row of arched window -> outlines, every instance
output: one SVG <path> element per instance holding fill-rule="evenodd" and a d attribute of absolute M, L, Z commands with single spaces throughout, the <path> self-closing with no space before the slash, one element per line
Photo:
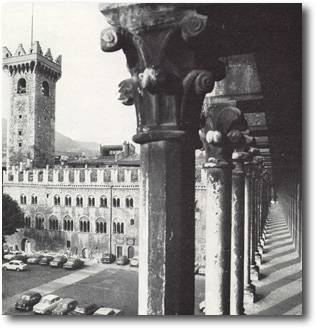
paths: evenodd
<path fill-rule="evenodd" d="M 125 206 L 128 208 L 133 208 L 134 206 L 134 202 L 132 197 L 126 197 L 125 202 Z M 108 204 L 106 196 L 101 196 L 100 198 L 99 207 L 108 207 Z M 89 195 L 88 200 L 88 207 L 94 207 L 96 206 L 95 197 Z M 72 206 L 72 197 L 68 195 L 64 197 L 64 205 L 67 206 Z M 83 207 L 83 197 L 81 196 L 77 196 L 76 199 L 76 203 L 75 203 L 77 207 Z M 113 207 L 118 208 L 119 208 L 121 204 L 120 202 L 120 198 L 116 197 L 113 197 Z M 60 206 L 61 204 L 61 199 L 59 195 L 55 195 L 53 200 L 55 206 Z M 37 205 L 38 203 L 38 199 L 36 195 L 32 195 L 31 198 L 31 204 L 33 205 Z M 23 193 L 20 197 L 20 203 L 24 205 L 27 203 L 27 198 Z"/>
<path fill-rule="evenodd" d="M 17 92 L 18 94 L 22 94 L 26 93 L 26 86 L 27 88 L 26 80 L 24 78 L 20 78 L 17 83 Z M 49 85 L 47 81 L 43 81 L 41 87 L 41 92 L 44 96 L 48 97 L 49 95 Z"/>
<path fill-rule="evenodd" d="M 107 224 L 103 218 L 98 218 L 95 223 L 95 233 L 107 233 Z M 84 217 L 80 219 L 79 224 L 79 232 L 90 232 L 90 220 Z M 63 231 L 74 231 L 74 224 L 73 220 L 68 216 L 63 219 Z M 124 234 L 124 223 L 115 221 L 113 224 L 113 234 Z M 59 223 L 57 217 L 53 215 L 49 219 L 48 226 L 49 224 L 49 230 L 59 230 Z M 35 218 L 35 229 L 42 230 L 44 229 L 44 218 L 41 214 L 37 214 Z M 25 216 L 24 221 L 26 229 L 31 227 L 31 219 L 29 216 Z M 130 225 L 134 225 L 135 223 L 134 219 L 130 219 Z"/>
<path fill-rule="evenodd" d="M 125 202 L 125 206 L 128 208 L 133 208 L 134 206 L 134 202 L 132 197 L 126 197 Z M 107 199 L 105 196 L 101 196 L 100 199 L 99 203 L 99 207 L 108 207 L 108 204 Z M 88 199 L 88 207 L 95 207 L 96 205 L 95 197 L 93 196 L 89 196 Z M 83 207 L 83 197 L 81 196 L 77 196 L 76 199 L 76 207 Z M 113 207 L 119 208 L 120 206 L 120 198 L 117 197 L 113 197 Z M 65 203 L 64 201 L 65 206 L 72 206 L 72 200 L 71 196 L 66 195 L 68 196 L 65 196 Z M 54 205 L 56 206 L 60 206 L 61 202 L 60 200 L 60 196 L 56 195 L 54 197 Z"/>

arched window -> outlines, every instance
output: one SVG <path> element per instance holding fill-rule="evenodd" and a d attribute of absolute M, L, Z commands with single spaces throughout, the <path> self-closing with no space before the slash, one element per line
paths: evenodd
<path fill-rule="evenodd" d="M 101 196 L 100 199 L 100 207 L 107 207 L 107 198 L 105 196 Z"/>
<path fill-rule="evenodd" d="M 57 195 L 55 195 L 54 198 L 54 204 L 55 206 L 59 206 L 60 204 L 60 197 Z"/>
<path fill-rule="evenodd" d="M 76 199 L 76 206 L 79 207 L 83 207 L 83 198 L 81 196 L 77 196 Z"/>
<path fill-rule="evenodd" d="M 94 207 L 95 205 L 95 198 L 93 196 L 89 196 L 88 199 L 88 206 L 90 207 Z"/>
<path fill-rule="evenodd" d="M 106 223 L 103 218 L 99 218 L 96 222 L 96 233 L 106 233 Z"/>
<path fill-rule="evenodd" d="M 83 232 L 90 232 L 90 224 L 89 220 L 85 217 L 84 217 L 80 219 L 80 231 Z"/>
<path fill-rule="evenodd" d="M 32 205 L 36 205 L 37 203 L 37 196 L 36 195 L 32 195 L 31 198 L 31 203 Z"/>
<path fill-rule="evenodd" d="M 71 196 L 67 195 L 66 197 L 65 195 L 65 206 L 71 206 L 72 201 Z"/>
<path fill-rule="evenodd" d="M 73 221 L 71 217 L 70 216 L 66 216 L 63 221 L 63 229 L 66 231 L 73 231 Z"/>
<path fill-rule="evenodd" d="M 122 223 L 118 222 L 114 222 L 113 225 L 113 233 L 122 234 L 124 234 L 124 223 L 120 222 Z"/>
<path fill-rule="evenodd" d="M 120 199 L 117 197 L 113 197 L 113 207 L 120 207 Z"/>
<path fill-rule="evenodd" d="M 57 217 L 53 215 L 53 217 L 52 215 L 49 219 L 49 230 L 58 230 L 58 221 Z"/>
<path fill-rule="evenodd" d="M 26 93 L 26 80 L 24 78 L 20 78 L 18 81 L 17 88 L 17 93 L 20 94 Z"/>
<path fill-rule="evenodd" d="M 26 197 L 23 193 L 20 197 L 20 203 L 25 205 L 26 203 Z"/>
<path fill-rule="evenodd" d="M 133 207 L 133 198 L 131 197 L 126 197 L 126 207 L 128 208 Z"/>
<path fill-rule="evenodd" d="M 28 216 L 27 215 L 24 219 L 24 225 L 26 228 L 30 228 L 31 226 L 31 218 Z"/>
<path fill-rule="evenodd" d="M 134 225 L 135 223 L 134 219 L 130 219 L 130 225 Z"/>
<path fill-rule="evenodd" d="M 44 228 L 44 218 L 42 214 L 36 214 L 35 221 L 35 228 L 39 230 L 43 230 Z"/>
<path fill-rule="evenodd" d="M 42 94 L 47 97 L 49 96 L 49 85 L 47 81 L 43 81 L 41 89 Z"/>

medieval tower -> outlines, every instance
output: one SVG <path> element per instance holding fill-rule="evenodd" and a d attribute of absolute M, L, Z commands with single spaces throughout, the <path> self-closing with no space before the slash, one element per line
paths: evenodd
<path fill-rule="evenodd" d="M 55 129 L 55 107 L 56 85 L 57 80 L 61 77 L 61 56 L 58 56 L 54 61 L 49 48 L 44 55 L 38 41 L 35 41 L 28 54 L 24 49 L 22 44 L 19 45 L 13 56 L 7 47 L 3 47 L 3 69 L 9 73 L 11 83 L 10 106 L 7 143 L 7 166 L 17 165 L 20 163 L 27 167 L 35 167 L 40 168 L 53 163 L 54 157 Z"/>

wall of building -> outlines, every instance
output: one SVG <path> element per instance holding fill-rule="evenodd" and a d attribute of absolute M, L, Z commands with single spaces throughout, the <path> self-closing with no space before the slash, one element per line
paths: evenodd
<path fill-rule="evenodd" d="M 109 252 L 111 233 L 111 243 L 112 253 L 117 254 L 117 247 L 122 246 L 122 255 L 129 255 L 128 249 L 132 246 L 134 250 L 134 256 L 138 256 L 138 228 L 142 221 L 139 215 L 139 201 L 140 193 L 138 181 L 140 172 L 138 168 L 133 168 L 111 167 L 113 168 L 83 169 L 38 169 L 30 171 L 20 171 L 13 168 L 3 173 L 3 192 L 8 194 L 19 203 L 26 217 L 30 217 L 30 226 L 6 240 L 10 245 L 17 245 L 21 249 L 23 240 L 30 240 L 34 250 L 41 250 L 45 249 L 55 251 L 66 250 L 69 245 L 71 251 L 81 256 L 91 253 L 93 257 L 97 257 L 104 253 Z M 199 263 L 204 261 L 205 247 L 205 174 L 202 170 L 196 184 L 196 259 Z M 90 232 L 80 232 L 80 220 L 90 220 Z M 106 223 L 106 233 L 96 233 L 96 225 L 99 219 Z M 124 223 L 124 233 L 113 233 L 113 223 Z M 73 220 L 73 231 L 65 231 L 63 220 Z M 49 219 L 56 219 L 58 223 L 58 230 L 50 230 Z M 44 218 L 43 229 L 36 228 L 36 218 Z M 105 196 L 107 200 L 107 207 L 101 207 L 100 198 Z M 113 207 L 113 198 L 120 198 L 120 207 Z M 111 180 L 104 183 L 104 172 L 110 172 Z M 83 198 L 83 206 L 76 206 L 77 195 Z M 126 203 L 127 198 L 133 198 L 133 207 L 128 207 Z M 95 198 L 95 206 L 89 206 L 89 196 Z M 21 196 L 26 196 L 26 204 L 21 204 Z M 55 204 L 55 196 L 60 197 L 60 205 Z M 71 206 L 66 204 L 66 197 L 71 197 Z M 32 204 L 32 196 L 37 198 L 37 204 Z M 80 182 L 80 174 L 85 177 L 85 182 Z M 69 178 L 69 174 L 74 176 L 73 183 Z M 137 173 L 137 181 L 135 181 L 135 169 Z M 59 178 L 63 172 L 63 181 Z M 134 176 L 131 175 L 134 169 Z"/>

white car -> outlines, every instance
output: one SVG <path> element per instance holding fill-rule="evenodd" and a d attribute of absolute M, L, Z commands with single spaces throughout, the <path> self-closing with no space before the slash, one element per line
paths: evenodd
<path fill-rule="evenodd" d="M 92 314 L 94 315 L 100 316 L 115 315 L 113 316 L 123 315 L 123 311 L 118 309 L 109 308 L 105 307 L 101 307 Z"/>
<path fill-rule="evenodd" d="M 58 304 L 62 301 L 62 298 L 56 295 L 50 294 L 49 295 L 45 295 L 40 301 L 40 302 L 36 304 L 33 308 L 34 313 L 41 314 L 49 314 L 53 311 L 52 310 L 56 308 Z"/>
<path fill-rule="evenodd" d="M 26 265 L 23 261 L 17 260 L 13 260 L 9 262 L 2 265 L 3 270 L 10 270 L 19 271 L 23 271 L 27 269 L 27 263 Z"/>

